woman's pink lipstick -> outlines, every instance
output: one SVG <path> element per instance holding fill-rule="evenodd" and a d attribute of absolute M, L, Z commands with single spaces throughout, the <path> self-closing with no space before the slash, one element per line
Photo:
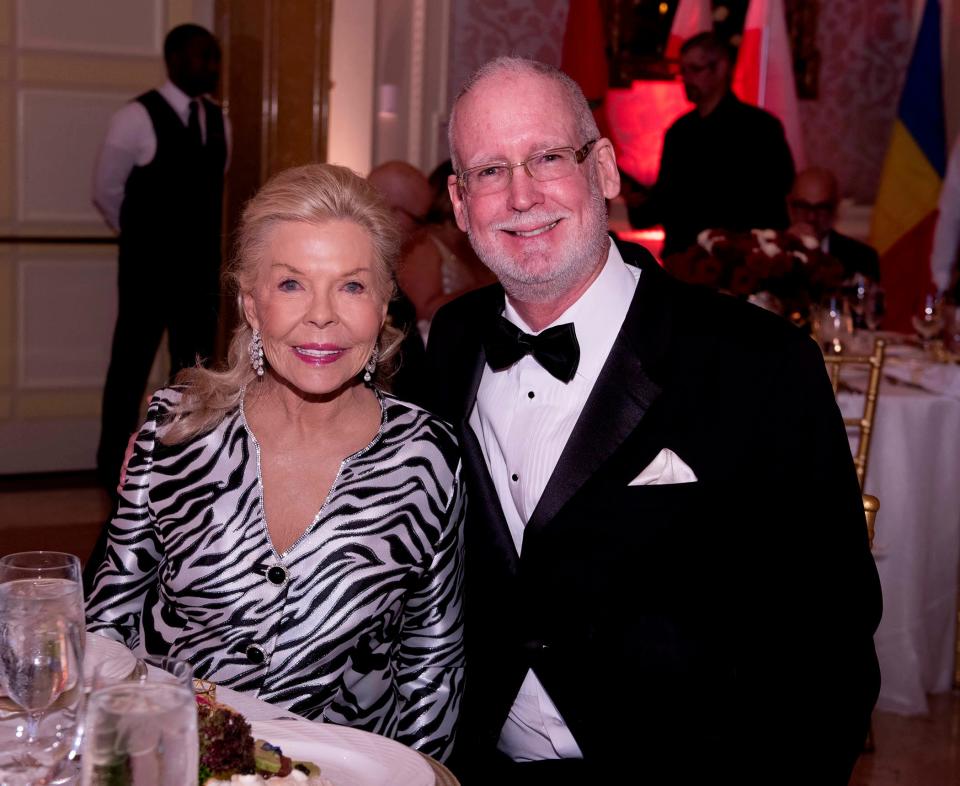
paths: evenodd
<path fill-rule="evenodd" d="M 347 350 L 341 346 L 330 344 L 305 344 L 292 347 L 295 356 L 302 361 L 310 365 L 326 365 L 335 362 L 343 356 Z"/>

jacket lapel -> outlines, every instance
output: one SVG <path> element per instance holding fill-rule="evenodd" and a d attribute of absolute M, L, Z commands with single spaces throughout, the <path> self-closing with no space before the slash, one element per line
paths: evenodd
<path fill-rule="evenodd" d="M 670 311 L 666 304 L 665 274 L 651 258 L 650 264 L 640 263 L 642 271 L 633 300 L 617 339 L 525 530 L 524 542 L 538 533 L 603 465 L 623 442 L 640 427 L 642 419 L 661 392 L 656 371 L 669 340 L 670 331 Z"/>
<path fill-rule="evenodd" d="M 493 536 L 493 546 L 512 575 L 517 573 L 519 566 L 519 557 L 483 454 L 479 440 L 470 423 L 470 417 L 475 407 L 477 393 L 486 364 L 485 353 L 477 330 L 475 360 L 469 369 L 460 392 L 457 410 L 461 416 L 459 427 L 465 472 L 471 493 L 467 507 L 488 523 Z M 474 323 L 478 328 L 493 315 L 502 313 L 504 305 L 503 290 L 497 287 L 490 290 L 494 296 L 483 304 Z"/>

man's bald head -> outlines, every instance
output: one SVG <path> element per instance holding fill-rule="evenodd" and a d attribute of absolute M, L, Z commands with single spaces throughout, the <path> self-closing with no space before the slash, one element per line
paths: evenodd
<path fill-rule="evenodd" d="M 410 236 L 426 216 L 431 206 L 433 195 L 428 179 L 420 170 L 404 161 L 395 160 L 386 162 L 374 168 L 368 176 L 368 181 L 379 191 L 399 222 L 405 235 Z"/>
<path fill-rule="evenodd" d="M 828 170 L 816 166 L 800 172 L 796 177 L 789 198 L 791 220 L 794 225 L 808 225 L 818 239 L 822 239 L 834 226 L 838 201 L 838 185 L 835 176 Z"/>

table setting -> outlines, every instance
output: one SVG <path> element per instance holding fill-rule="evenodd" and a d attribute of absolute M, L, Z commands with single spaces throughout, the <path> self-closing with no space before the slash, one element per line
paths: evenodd
<path fill-rule="evenodd" d="M 229 783 L 312 786 L 458 786 L 455 777 L 438 761 L 389 738 L 341 725 L 312 721 L 243 693 L 194 678 L 190 665 L 175 658 L 151 656 L 132 651 L 120 642 L 84 630 L 83 598 L 79 559 L 72 555 L 40 551 L 10 555 L 0 559 L 0 786 L 184 786 Z M 266 779 L 211 772 L 212 762 L 229 761 L 235 746 L 251 745 L 250 759 Z"/>
<path fill-rule="evenodd" d="M 875 340 L 883 339 L 886 345 L 864 491 L 879 498 L 874 554 L 883 590 L 884 612 L 874 639 L 881 668 L 881 689 L 877 708 L 909 716 L 928 713 L 927 694 L 949 691 L 954 684 L 957 659 L 957 606 L 960 553 L 960 395 L 960 344 L 956 308 L 931 296 L 925 299 L 914 319 L 915 335 L 867 329 L 863 315 L 864 300 L 851 298 L 824 304 L 813 315 L 812 333 L 826 353 L 870 354 Z M 868 373 L 848 373 L 838 390 L 838 405 L 844 417 L 858 417 L 863 410 Z M 858 434 L 850 431 L 851 448 L 855 451 Z"/>

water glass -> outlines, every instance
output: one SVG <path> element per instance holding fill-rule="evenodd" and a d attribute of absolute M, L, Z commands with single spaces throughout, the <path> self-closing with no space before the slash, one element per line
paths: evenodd
<path fill-rule="evenodd" d="M 82 702 L 83 600 L 79 561 L 73 555 L 45 552 L 26 552 L 0 558 L 0 685 L 5 695 L 0 696 L 0 783 L 4 786 L 44 783 L 63 774 L 64 760 L 76 755 Z"/>
<path fill-rule="evenodd" d="M 90 695 L 87 711 L 82 760 L 82 786 L 109 786 L 119 782 L 131 786 L 198 786 L 198 747 L 196 703 L 193 692 L 178 682 L 148 682 L 125 682 L 95 691 Z"/>
<path fill-rule="evenodd" d="M 29 581 L 37 584 L 66 583 L 73 589 L 73 593 L 57 593 L 60 597 L 58 602 L 62 612 L 69 617 L 72 630 L 76 637 L 75 647 L 82 657 L 85 646 L 85 604 L 83 590 L 81 565 L 78 557 L 72 554 L 52 551 L 29 551 L 11 554 L 0 558 L 0 582 L 17 581 Z"/>
<path fill-rule="evenodd" d="M 812 317 L 812 328 L 816 338 L 827 353 L 832 354 L 838 354 L 844 351 L 848 346 L 853 334 L 853 323 L 848 303 L 845 299 L 839 296 L 832 296 L 827 298 L 818 306 L 811 309 Z"/>

